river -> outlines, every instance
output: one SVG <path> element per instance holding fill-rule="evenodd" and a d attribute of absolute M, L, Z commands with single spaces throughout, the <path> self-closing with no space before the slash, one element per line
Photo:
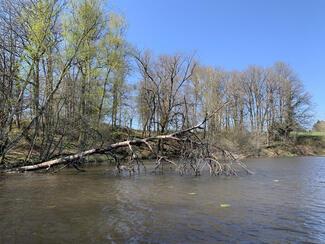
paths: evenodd
<path fill-rule="evenodd" d="M 83 174 L 70 169 L 54 174 L 26 173 L 27 174 L 0 175 L 0 243 L 140 243 L 205 243 L 228 242 L 263 242 L 267 243 L 300 242 L 325 243 L 325 157 L 304 157 L 302 158 L 268 159 L 256 159 L 245 162 L 256 174 L 234 177 L 180 176 L 167 172 L 163 175 L 144 174 L 128 177 L 114 176 L 108 166 L 89 168 Z"/>

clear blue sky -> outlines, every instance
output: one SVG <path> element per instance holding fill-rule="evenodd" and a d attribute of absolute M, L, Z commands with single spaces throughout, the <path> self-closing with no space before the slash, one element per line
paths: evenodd
<path fill-rule="evenodd" d="M 315 105 L 315 119 L 325 119 L 325 0 L 111 0 L 110 4 L 113 9 L 121 13 L 126 17 L 128 23 L 127 40 L 141 49 L 149 49 L 158 54 L 180 52 L 190 54 L 195 53 L 201 63 L 231 70 L 235 69 L 239 70 L 244 69 L 249 65 L 254 64 L 265 66 L 271 65 L 276 61 L 283 61 L 289 63 L 303 81 L 307 90 L 312 94 Z"/>

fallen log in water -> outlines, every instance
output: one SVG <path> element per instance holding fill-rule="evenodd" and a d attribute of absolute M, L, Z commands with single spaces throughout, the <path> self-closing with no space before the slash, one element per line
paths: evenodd
<path fill-rule="evenodd" d="M 166 163 L 174 167 L 181 175 L 191 173 L 199 176 L 204 167 L 208 167 L 211 175 L 218 175 L 222 174 L 229 175 L 237 175 L 238 171 L 238 167 L 248 173 L 251 173 L 243 163 L 239 161 L 229 152 L 219 147 L 212 146 L 202 140 L 196 132 L 198 130 L 202 130 L 204 129 L 203 125 L 216 113 L 225 105 L 225 104 L 206 117 L 202 122 L 192 127 L 165 135 L 159 135 L 145 138 L 128 140 L 112 144 L 103 148 L 96 148 L 70 155 L 47 161 L 32 165 L 22 166 L 16 169 L 19 171 L 31 171 L 43 169 L 49 169 L 54 166 L 71 164 L 78 169 L 75 163 L 76 162 L 88 156 L 98 154 L 103 154 L 110 155 L 116 158 L 115 156 L 117 149 L 124 148 L 129 151 L 130 159 L 127 166 L 121 165 L 118 161 L 117 166 L 118 171 L 127 170 L 130 174 L 136 170 L 134 169 L 140 170 L 140 165 L 145 166 L 138 157 L 136 151 L 141 147 L 146 147 L 155 156 L 156 160 L 155 171 L 161 167 Z M 155 146 L 161 142 L 165 142 L 166 141 L 174 141 L 180 146 L 180 162 L 176 163 L 163 154 L 163 152 L 155 149 Z M 219 161 L 218 157 L 214 154 L 216 150 L 222 153 L 223 159 Z"/>

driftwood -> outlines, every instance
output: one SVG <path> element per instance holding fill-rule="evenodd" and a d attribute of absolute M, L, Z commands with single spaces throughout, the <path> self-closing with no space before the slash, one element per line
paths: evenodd
<path fill-rule="evenodd" d="M 145 147 L 149 150 L 156 159 L 155 170 L 162 169 L 165 163 L 174 168 L 182 175 L 189 174 L 200 175 L 204 168 L 208 168 L 211 175 L 237 175 L 240 169 L 247 173 L 252 173 L 243 163 L 238 160 L 228 151 L 216 146 L 212 146 L 200 139 L 199 130 L 204 130 L 206 122 L 215 114 L 222 109 L 225 104 L 209 115 L 207 115 L 203 121 L 195 126 L 165 135 L 160 135 L 143 138 L 128 140 L 112 144 L 103 148 L 96 148 L 85 151 L 32 165 L 22 166 L 16 169 L 19 171 L 31 171 L 43 169 L 49 169 L 52 167 L 60 165 L 66 166 L 70 164 L 79 170 L 76 163 L 89 155 L 102 154 L 113 156 L 116 160 L 116 153 L 118 149 L 124 148 L 129 151 L 130 158 L 126 165 L 121 165 L 118 161 L 117 166 L 118 172 L 127 171 L 131 174 L 142 167 L 145 169 L 145 166 L 137 155 L 136 150 Z M 164 155 L 163 151 L 156 150 L 156 145 L 169 141 L 179 146 L 179 158 L 176 162 Z M 221 153 L 222 157 L 216 156 L 215 152 Z"/>

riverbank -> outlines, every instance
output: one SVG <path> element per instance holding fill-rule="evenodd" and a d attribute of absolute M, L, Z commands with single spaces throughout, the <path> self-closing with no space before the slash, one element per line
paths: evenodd
<path fill-rule="evenodd" d="M 261 156 L 268 157 L 281 157 L 304 156 L 325 156 L 325 138 L 323 135 L 319 136 L 308 136 L 305 135 L 301 136 L 297 136 L 293 138 L 292 142 L 284 143 L 276 143 L 261 150 Z"/>
<path fill-rule="evenodd" d="M 262 145 L 256 142 L 266 141 L 266 138 L 256 137 L 249 133 L 224 132 L 216 135 L 208 140 L 212 147 L 221 148 L 229 152 L 239 159 L 260 158 L 292 157 L 299 156 L 325 156 L 325 133 L 292 133 L 290 137 L 285 141 L 278 141 L 272 142 L 267 145 Z M 34 147 L 31 151 L 30 142 L 27 137 L 22 139 L 14 150 L 7 154 L 4 163 L 0 165 L 0 170 L 10 169 L 23 166 L 36 164 L 40 162 L 40 154 L 43 150 L 41 146 L 41 142 L 35 141 Z M 112 144 L 137 138 L 143 138 L 143 131 L 136 130 L 132 130 L 125 128 L 113 128 L 109 126 L 104 126 L 101 129 L 101 140 L 88 145 L 86 149 L 97 148 L 104 148 Z M 115 156 L 121 161 L 130 160 L 129 150 L 117 150 L 114 156 L 107 154 L 93 154 L 82 157 L 82 163 L 101 163 L 109 161 L 115 161 Z M 73 140 L 78 137 L 70 135 L 70 139 L 60 146 L 61 149 L 52 153 L 53 155 L 49 160 L 80 153 L 78 140 Z M 176 140 L 172 140 L 161 148 L 161 152 L 165 157 L 178 159 L 180 152 L 180 146 Z M 147 147 L 138 147 L 136 151 L 136 157 L 143 160 L 156 158 L 152 150 Z M 54 136 L 53 139 L 54 142 L 58 141 L 59 136 Z M 218 155 L 223 158 L 222 154 Z"/>
<path fill-rule="evenodd" d="M 276 145 L 270 146 L 261 150 L 259 154 L 260 155 L 241 155 L 245 158 L 254 158 L 259 157 L 268 158 L 289 157 L 311 156 L 325 156 L 325 152 L 324 148 L 321 148 L 308 145 L 289 145 L 283 144 L 281 145 Z"/>

